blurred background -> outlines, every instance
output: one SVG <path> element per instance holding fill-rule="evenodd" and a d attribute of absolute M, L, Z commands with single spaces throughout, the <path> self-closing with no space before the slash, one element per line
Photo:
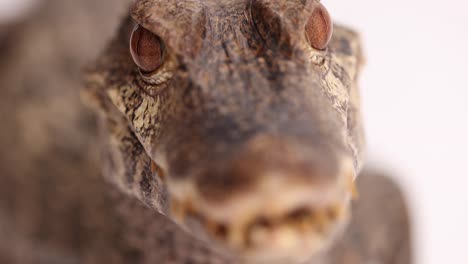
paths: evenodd
<path fill-rule="evenodd" d="M 11 21 L 13 21 L 19 17 L 20 17 L 26 14 L 32 9 L 33 9 L 40 0 L 0 0 L 0 22 L 5 23 Z"/>
<path fill-rule="evenodd" d="M 414 221 L 414 232 L 418 263 L 425 264 L 456 263 L 468 263 L 466 245 L 468 245 L 468 172 L 466 168 L 468 161 L 468 19 L 465 11 L 468 7 L 467 2 L 455 0 L 440 1 L 432 0 L 398 0 L 388 1 L 356 0 L 352 1 L 322 0 L 336 21 L 352 26 L 362 33 L 367 63 L 361 78 L 366 129 L 369 150 L 368 157 L 371 163 L 383 166 L 392 172 L 402 184 L 409 199 Z"/>
<path fill-rule="evenodd" d="M 468 17 L 466 13 L 468 6 L 465 2 L 456 0 L 438 1 L 434 0 L 390 1 L 358 0 L 352 1 L 322 0 L 336 22 L 351 26 L 361 33 L 367 60 L 361 79 L 361 84 L 368 144 L 368 160 L 372 166 L 384 168 L 400 182 L 409 201 L 413 222 L 416 259 L 418 264 L 468 263 L 468 256 L 465 249 L 468 244 L 468 157 Z M 0 24 L 9 23 L 22 16 L 27 16 L 39 0 L 0 0 Z"/>

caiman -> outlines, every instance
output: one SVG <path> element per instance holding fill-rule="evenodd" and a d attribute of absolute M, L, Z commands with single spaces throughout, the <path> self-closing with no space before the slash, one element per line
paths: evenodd
<path fill-rule="evenodd" d="M 333 23 L 323 3 L 317 0 L 173 0 L 136 0 L 121 24 L 116 36 L 93 64 L 87 67 L 81 98 L 93 111 L 79 103 L 80 69 L 103 45 L 125 4 L 121 1 L 114 10 L 106 10 L 112 1 L 104 1 L 96 8 L 91 0 L 75 4 L 81 12 L 66 6 L 72 1 L 51 1 L 35 18 L 8 31 L 0 72 L 3 96 L 0 111 L 2 119 L 0 177 L 0 263 L 240 263 L 377 263 L 400 264 L 411 263 L 409 222 L 405 203 L 397 186 L 379 172 L 363 168 L 364 138 L 357 78 L 364 62 L 359 35 L 352 30 Z M 81 23 L 68 23 L 72 18 Z"/>

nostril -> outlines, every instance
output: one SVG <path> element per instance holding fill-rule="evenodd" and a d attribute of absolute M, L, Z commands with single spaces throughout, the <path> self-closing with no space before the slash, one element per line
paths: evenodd
<path fill-rule="evenodd" d="M 265 217 L 259 217 L 248 227 L 247 234 L 247 240 L 248 246 L 252 246 L 263 242 L 268 239 L 269 232 L 273 227 L 273 222 L 267 218 Z"/>
<path fill-rule="evenodd" d="M 335 220 L 340 217 L 342 209 L 341 208 L 339 205 L 334 205 L 327 208 L 326 213 L 327 218 L 331 220 Z"/>

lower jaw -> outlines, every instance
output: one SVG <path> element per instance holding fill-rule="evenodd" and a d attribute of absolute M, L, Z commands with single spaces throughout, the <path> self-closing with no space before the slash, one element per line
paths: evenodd
<path fill-rule="evenodd" d="M 256 225 L 251 226 L 244 225 L 245 228 L 226 231 L 220 236 L 216 231 L 219 226 L 215 222 L 203 220 L 205 218 L 185 207 L 181 214 L 177 215 L 177 210 L 171 210 L 171 218 L 175 218 L 178 223 L 183 226 L 185 230 L 207 243 L 209 247 L 222 254 L 242 259 L 241 263 L 264 264 L 262 263 L 275 264 L 286 264 L 302 263 L 318 255 L 327 249 L 332 242 L 342 233 L 349 219 L 350 213 L 350 198 L 340 200 L 341 213 L 337 213 L 334 218 L 324 219 L 322 214 L 315 214 L 315 219 L 310 215 L 305 216 L 282 222 L 277 219 L 271 221 L 275 224 L 263 228 L 263 232 L 256 229 Z"/>
<path fill-rule="evenodd" d="M 236 259 L 240 259 L 241 263 L 252 264 L 288 264 L 303 263 L 316 257 L 327 250 L 330 246 L 343 232 L 349 220 L 349 210 L 342 218 L 327 229 L 320 232 L 311 230 L 311 226 L 306 230 L 286 225 L 274 230 L 269 230 L 263 239 L 257 235 L 257 241 L 253 241 L 249 239 L 244 240 L 243 243 L 235 244 L 229 243 L 233 241 L 222 241 L 208 233 L 204 227 L 196 223 L 198 221 L 186 221 L 184 225 L 188 231 L 203 241 L 214 250 L 222 254 Z M 254 234 L 248 234 L 244 237 L 250 237 Z"/>
<path fill-rule="evenodd" d="M 325 233 L 319 233 L 312 231 L 306 232 L 303 230 L 287 230 L 279 231 L 275 234 L 268 237 L 261 244 L 253 245 L 244 249 L 244 251 L 240 252 L 245 263 L 291 264 L 298 263 L 302 263 L 315 257 L 327 250 L 330 246 L 343 232 L 347 224 L 348 220 L 346 218 L 342 223 L 338 223 L 333 227 L 332 227 Z"/>

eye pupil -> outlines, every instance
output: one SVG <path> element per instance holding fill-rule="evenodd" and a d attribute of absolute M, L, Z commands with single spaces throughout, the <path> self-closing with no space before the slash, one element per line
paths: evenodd
<path fill-rule="evenodd" d="M 332 36 L 333 29 L 333 25 L 329 14 L 326 8 L 320 3 L 318 3 L 313 12 L 307 23 L 306 28 L 306 35 L 309 42 L 312 47 L 319 50 L 324 50 L 327 46 Z"/>
<path fill-rule="evenodd" d="M 135 63 L 141 70 L 146 73 L 154 71 L 161 66 L 163 60 L 162 47 L 162 43 L 159 37 L 154 34 L 148 30 L 139 25 L 137 25 L 132 33 L 130 47 L 131 54 Z"/>

